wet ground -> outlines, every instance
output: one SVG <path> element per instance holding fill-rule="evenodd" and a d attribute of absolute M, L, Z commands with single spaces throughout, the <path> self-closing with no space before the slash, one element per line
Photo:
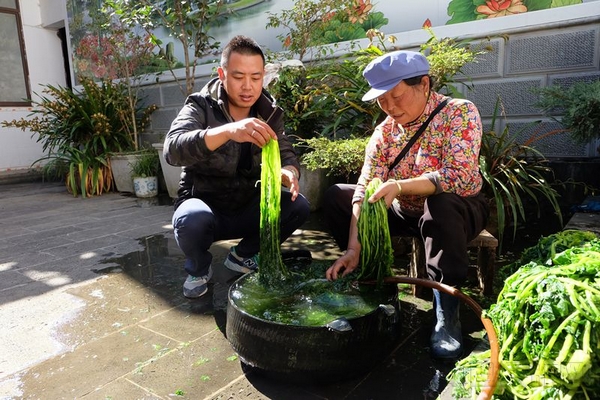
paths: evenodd
<path fill-rule="evenodd" d="M 401 288 L 401 334 L 389 354 L 366 373 L 350 379 L 324 383 L 296 382 L 270 378 L 244 367 L 225 336 L 227 293 L 229 286 L 238 276 L 221 265 L 233 241 L 213 244 L 214 275 L 207 295 L 195 301 L 182 297 L 183 257 L 174 240 L 170 221 L 172 210 L 170 199 L 145 200 L 114 193 L 87 199 L 73 198 L 59 182 L 0 185 L 0 344 L 0 399 L 277 399 L 410 399 L 432 399 L 438 397 L 446 385 L 445 376 L 453 365 L 434 361 L 428 356 L 428 341 L 431 328 L 431 302 L 411 296 L 409 287 Z M 334 260 L 340 253 L 325 231 L 318 212 L 283 245 L 283 251 L 309 250 L 314 260 Z M 468 352 L 480 341 L 482 327 L 474 313 L 464 307 L 461 317 Z"/>

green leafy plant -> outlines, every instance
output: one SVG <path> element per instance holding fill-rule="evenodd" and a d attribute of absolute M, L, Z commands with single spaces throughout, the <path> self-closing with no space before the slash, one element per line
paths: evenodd
<path fill-rule="evenodd" d="M 354 137 L 345 139 L 336 140 L 332 140 L 322 137 L 316 137 L 300 141 L 295 145 L 301 147 L 305 147 L 304 152 L 301 158 L 301 163 L 309 170 L 323 169 L 327 171 L 327 175 L 344 178 L 346 182 L 350 181 L 352 176 L 359 173 L 363 165 L 365 150 L 368 138 L 358 138 Z"/>
<path fill-rule="evenodd" d="M 130 26 L 115 18 L 107 19 L 106 15 L 110 15 L 109 10 L 103 8 L 104 14 L 96 14 L 94 18 L 99 18 L 88 25 L 89 31 L 74 45 L 75 68 L 80 78 L 85 77 L 93 79 L 112 80 L 120 79 L 120 83 L 124 97 L 127 101 L 127 106 L 120 115 L 124 128 L 132 138 L 132 150 L 138 151 L 140 143 L 139 134 L 142 127 L 145 123 L 144 118 L 148 118 L 151 113 L 156 109 L 156 105 L 141 106 L 141 83 L 147 78 L 147 74 L 141 72 L 142 67 L 151 63 L 155 56 L 152 52 L 155 46 L 150 40 L 150 35 L 140 35 Z"/>
<path fill-rule="evenodd" d="M 319 135 L 324 137 L 343 138 L 351 135 L 358 136 L 369 136 L 377 124 L 383 120 L 384 114 L 376 102 L 362 102 L 362 97 L 369 89 L 368 83 L 361 74 L 371 60 L 384 53 L 381 49 L 375 46 L 370 46 L 365 49 L 357 51 L 343 58 L 342 62 L 335 65 L 329 65 L 325 68 L 316 69 L 310 77 L 313 82 L 306 96 L 314 102 L 305 111 L 304 116 L 314 118 L 320 121 Z"/>
<path fill-rule="evenodd" d="M 145 149 L 139 156 L 136 161 L 131 164 L 132 177 L 149 177 L 158 176 L 160 169 L 160 160 L 159 155 L 157 151 L 153 149 Z"/>
<path fill-rule="evenodd" d="M 322 120 L 319 114 L 311 112 L 312 104 L 311 88 L 309 83 L 310 79 L 310 69 L 301 64 L 272 63 L 267 66 L 272 69 L 273 78 L 267 85 L 269 91 L 277 101 L 284 111 L 285 118 L 284 119 L 286 133 L 292 137 L 307 138 L 318 136 Z"/>
<path fill-rule="evenodd" d="M 540 215 L 540 200 L 544 199 L 549 203 L 560 223 L 562 224 L 562 216 L 558 200 L 559 194 L 547 179 L 552 178 L 553 172 L 543 154 L 530 145 L 537 139 L 535 135 L 527 143 L 519 143 L 509 129 L 508 124 L 499 134 L 495 130 L 496 122 L 499 115 L 501 103 L 499 98 L 495 107 L 490 130 L 483 134 L 479 163 L 484 182 L 483 191 L 492 202 L 492 207 L 497 220 L 497 233 L 501 250 L 506 226 L 513 226 L 513 239 L 516 235 L 518 224 L 526 221 L 527 211 L 533 208 Z M 535 207 L 529 207 L 526 200 L 532 201 Z"/>
<path fill-rule="evenodd" d="M 420 50 L 426 56 L 430 66 L 430 74 L 434 79 L 432 89 L 435 91 L 446 91 L 450 96 L 461 97 L 462 95 L 456 86 L 458 83 L 456 76 L 462 73 L 462 69 L 467 63 L 476 62 L 478 56 L 486 53 L 487 49 L 484 44 L 477 46 L 473 46 L 466 40 L 461 41 L 454 38 L 438 38 L 431 28 L 425 28 L 431 36 L 425 43 L 421 45 Z M 459 83 L 466 85 L 470 88 L 465 82 Z"/>
<path fill-rule="evenodd" d="M 364 38 L 367 30 L 375 26 L 379 27 L 388 23 L 381 12 L 372 18 L 370 16 L 372 8 L 371 0 L 296 0 L 292 9 L 282 11 L 277 14 L 269 13 L 269 20 L 266 28 L 286 27 L 288 31 L 278 37 L 291 56 L 297 55 L 301 61 L 309 50 L 316 49 L 318 55 L 322 52 L 328 53 L 326 49 L 318 49 L 317 46 L 349 40 Z"/>
<path fill-rule="evenodd" d="M 184 57 L 183 64 L 185 72 L 185 88 L 180 84 L 174 69 L 178 64 L 171 62 L 167 63 L 168 68 L 184 95 L 189 95 L 194 91 L 195 73 L 199 58 L 212 54 L 219 48 L 220 44 L 208 33 L 211 27 L 218 23 L 219 18 L 224 18 L 225 5 L 223 1 L 206 1 L 202 0 L 176 1 L 171 0 L 158 2 L 150 0 L 131 1 L 127 0 L 106 0 L 105 4 L 115 17 L 128 26 L 141 26 L 148 34 L 153 44 L 159 47 L 160 53 L 166 56 L 172 54 L 170 44 L 164 44 L 153 32 L 158 27 L 162 27 L 182 45 Z"/>
<path fill-rule="evenodd" d="M 588 238 L 583 238 L 580 230 L 572 230 L 540 239 L 547 246 L 555 247 L 550 241 L 557 239 L 556 247 L 563 247 L 561 253 L 545 252 L 518 267 L 514 273 L 507 278 L 495 304 L 491 305 L 484 315 L 492 321 L 496 331 L 500 348 L 497 358 L 498 380 L 493 399 L 591 399 L 600 397 L 600 388 L 597 383 L 597 377 L 600 372 L 600 360 L 596 355 L 600 337 L 597 333 L 600 312 L 596 306 L 600 301 L 600 287 L 597 277 L 599 266 L 600 243 L 593 232 L 587 232 Z M 493 355 L 488 350 L 468 356 L 459 361 L 447 378 L 454 383 L 453 398 L 472 398 L 473 393 L 481 393 Z M 564 248 L 571 241 L 572 247 Z"/>
<path fill-rule="evenodd" d="M 33 110 L 26 118 L 2 122 L 3 127 L 15 127 L 32 132 L 32 136 L 37 136 L 36 141 L 42 143 L 42 148 L 47 154 L 32 164 L 44 161 L 55 164 L 57 168 L 67 170 L 66 185 L 74 195 L 80 194 L 84 197 L 93 194 L 98 195 L 110 190 L 112 186 L 111 170 L 108 158 L 112 153 L 133 149 L 133 145 L 129 115 L 129 102 L 126 87 L 121 83 L 104 80 L 98 84 L 87 78 L 83 78 L 79 90 L 59 86 L 47 85 L 43 88 L 41 95 L 36 95 L 40 100 L 32 100 Z M 142 127 L 148 122 L 148 114 L 139 120 Z"/>
<path fill-rule="evenodd" d="M 552 115 L 562 114 L 561 118 L 552 117 L 563 126 L 576 141 L 583 143 L 600 138 L 600 80 L 596 80 L 592 82 L 579 82 L 567 88 L 557 85 L 539 89 L 540 101 L 536 104 L 547 114 Z"/>

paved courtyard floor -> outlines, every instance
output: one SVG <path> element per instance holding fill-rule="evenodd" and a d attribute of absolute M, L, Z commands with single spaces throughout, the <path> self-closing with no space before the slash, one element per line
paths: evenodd
<path fill-rule="evenodd" d="M 436 399 L 446 385 L 444 377 L 453 365 L 431 361 L 427 349 L 432 317 L 430 302 L 412 297 L 406 288 L 401 296 L 402 333 L 389 356 L 364 375 L 347 380 L 317 384 L 309 382 L 296 383 L 273 379 L 244 368 L 225 336 L 227 296 L 229 285 L 238 277 L 221 265 L 232 242 L 220 242 L 213 245 L 215 273 L 207 295 L 197 300 L 186 300 L 181 293 L 184 278 L 183 257 L 174 240 L 171 223 L 172 207 L 170 199 L 141 199 L 116 193 L 85 199 L 69 195 L 61 183 L 33 183 L 0 184 L 0 399 L 286 399 L 359 399 Z M 317 260 L 334 260 L 340 253 L 324 229 L 318 212 L 283 245 L 283 250 L 306 249 Z M 461 315 L 463 323 L 468 348 L 473 348 L 482 329 L 477 317 L 465 307 Z"/>

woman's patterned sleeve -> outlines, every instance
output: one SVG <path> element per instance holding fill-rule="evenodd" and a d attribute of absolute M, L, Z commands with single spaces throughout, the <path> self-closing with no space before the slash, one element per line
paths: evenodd
<path fill-rule="evenodd" d="M 447 141 L 446 145 L 448 149 L 445 154 L 440 172 L 440 186 L 444 192 L 453 192 L 462 196 L 469 196 L 479 192 L 481 185 L 481 177 L 479 173 L 479 156 L 482 134 L 482 125 L 479 112 L 473 103 L 465 100 L 460 102 L 449 111 Z"/>

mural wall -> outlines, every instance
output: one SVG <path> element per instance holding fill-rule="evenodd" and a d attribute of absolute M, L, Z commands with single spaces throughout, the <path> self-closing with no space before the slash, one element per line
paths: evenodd
<path fill-rule="evenodd" d="M 598 0 L 449 0 L 372 0 L 373 11 L 380 11 L 389 21 L 379 29 L 386 33 L 396 33 L 419 29 L 429 21 L 432 27 L 508 16 L 516 14 L 584 3 Z M 268 13 L 274 13 L 293 8 L 294 0 L 270 0 L 268 1 L 257 1 L 256 4 L 231 16 L 224 26 L 214 28 L 211 32 L 218 40 L 223 41 L 238 33 L 243 33 L 253 37 L 261 44 L 275 51 L 281 50 L 281 43 L 276 36 L 284 31 L 271 29 L 265 30 L 268 18 Z"/>
<path fill-rule="evenodd" d="M 486 20 L 493 18 L 509 18 L 517 14 L 530 13 L 553 8 L 570 6 L 599 0 L 400 0 L 354 0 L 355 6 L 370 9 L 370 13 L 379 15 L 372 26 L 387 34 L 404 32 L 421 29 L 425 25 L 432 27 L 476 21 L 480 21 L 484 33 Z M 296 0 L 271 0 L 239 1 L 225 0 L 228 8 L 227 16 L 220 21 L 218 26 L 211 27 L 208 34 L 223 45 L 235 34 L 243 34 L 253 37 L 259 44 L 275 52 L 283 50 L 281 36 L 286 34 L 286 27 L 267 28 L 269 17 L 294 8 Z M 97 13 L 101 0 L 68 0 L 71 41 L 75 50 L 86 32 L 82 25 Z M 159 27 L 153 32 L 165 43 L 174 42 L 170 47 L 171 57 L 179 61 L 183 59 L 183 51 L 178 41 L 170 38 L 168 32 Z M 205 56 L 199 58 L 206 62 L 216 57 Z M 341 36 L 339 41 L 350 40 Z M 367 25 L 362 32 L 368 30 Z M 156 1 L 162 4 L 169 3 Z"/>

